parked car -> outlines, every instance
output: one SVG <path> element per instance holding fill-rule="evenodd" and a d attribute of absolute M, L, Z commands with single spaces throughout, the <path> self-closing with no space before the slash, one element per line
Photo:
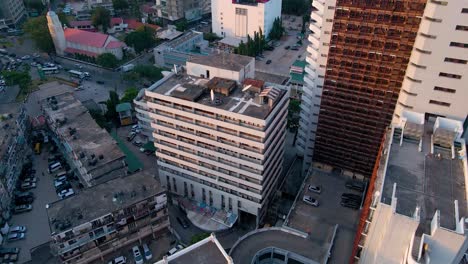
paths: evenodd
<path fill-rule="evenodd" d="M 34 58 L 38 58 L 41 56 L 37 53 L 34 53 L 33 56 Z"/>
<path fill-rule="evenodd" d="M 322 190 L 322 187 L 318 185 L 314 185 L 310 184 L 308 187 L 308 190 L 312 192 L 314 192 L 320 194 Z"/>
<path fill-rule="evenodd" d="M 17 261 L 18 259 L 18 254 L 13 254 L 15 253 L 11 254 L 10 253 L 8 254 L 4 254 L 2 260 L 1 264 L 2 263 L 12 263 Z"/>
<path fill-rule="evenodd" d="M 110 261 L 110 262 L 107 263 L 109 264 L 126 264 L 126 259 L 127 261 L 126 257 L 122 256 L 120 256 L 116 258 L 115 259 Z"/>
<path fill-rule="evenodd" d="M 185 229 L 189 227 L 189 226 L 186 220 L 184 219 L 182 219 L 178 217 L 176 218 L 180 225 Z"/>
<path fill-rule="evenodd" d="M 25 55 L 20 58 L 23 60 L 29 60 L 31 57 L 32 56 L 26 55 Z"/>
<path fill-rule="evenodd" d="M 134 258 L 136 264 L 143 264 L 144 261 L 140 251 L 138 247 L 139 246 L 134 246 L 132 249 L 133 254 Z"/>
<path fill-rule="evenodd" d="M 306 203 L 315 207 L 318 207 L 319 205 L 319 204 L 318 200 L 315 199 L 310 196 L 304 195 L 303 200 Z"/>
<path fill-rule="evenodd" d="M 271 60 L 267 60 L 266 63 L 267 64 L 271 64 L 272 61 Z"/>
<path fill-rule="evenodd" d="M 350 189 L 351 189 L 355 190 L 359 192 L 363 192 L 364 190 L 364 183 L 359 181 L 353 180 L 351 181 L 346 182 L 345 186 Z"/>
<path fill-rule="evenodd" d="M 184 246 L 178 245 L 175 247 L 174 247 L 168 251 L 166 255 L 168 256 L 172 255 L 178 251 L 184 248 L 182 247 Z"/>
<path fill-rule="evenodd" d="M 21 184 L 21 188 L 24 190 L 26 190 L 36 188 L 36 183 L 30 182 L 25 182 Z"/>
<path fill-rule="evenodd" d="M 96 83 L 101 85 L 105 84 L 105 82 L 101 80 L 97 80 L 99 81 L 96 81 Z"/>
<path fill-rule="evenodd" d="M 29 183 L 27 182 L 31 183 L 35 183 L 33 184 L 37 183 L 37 177 L 32 176 L 32 177 L 25 178 L 23 181 L 25 183 Z"/>
<path fill-rule="evenodd" d="M 18 254 L 20 252 L 20 248 L 0 248 L 0 255 L 9 254 Z"/>
<path fill-rule="evenodd" d="M 296 51 L 300 49 L 297 47 L 292 47 L 291 50 L 295 50 Z"/>
<path fill-rule="evenodd" d="M 130 132 L 127 137 L 128 142 L 129 141 L 131 141 L 136 137 L 136 133 L 134 132 Z"/>
<path fill-rule="evenodd" d="M 143 253 L 146 260 L 148 260 L 152 259 L 153 256 L 152 253 L 149 248 L 147 244 L 145 244 L 147 243 L 143 244 Z"/>
<path fill-rule="evenodd" d="M 10 241 L 14 241 L 19 240 L 25 238 L 25 234 L 23 233 L 12 233 L 8 235 L 7 240 Z"/>
<path fill-rule="evenodd" d="M 23 233 L 27 231 L 25 230 L 27 230 L 25 226 L 15 226 L 10 228 L 9 227 L 9 232 L 13 233 L 16 232 L 21 232 Z"/>
<path fill-rule="evenodd" d="M 15 206 L 13 210 L 14 213 L 17 214 L 29 211 L 33 210 L 32 209 L 32 205 L 30 204 L 27 204 L 23 205 Z"/>
<path fill-rule="evenodd" d="M 289 44 L 288 46 L 285 47 L 286 50 L 289 50 L 290 48 Z"/>
<path fill-rule="evenodd" d="M 142 140 L 136 139 L 133 143 L 135 146 L 140 147 L 143 145 L 143 142 L 140 141 Z"/>
<path fill-rule="evenodd" d="M 131 131 L 134 132 L 139 133 L 135 131 L 142 129 L 141 128 L 138 124 L 135 125 L 133 125 Z"/>

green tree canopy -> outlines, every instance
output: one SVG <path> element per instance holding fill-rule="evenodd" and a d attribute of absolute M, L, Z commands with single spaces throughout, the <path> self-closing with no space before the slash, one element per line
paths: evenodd
<path fill-rule="evenodd" d="M 279 40 L 282 36 L 284 32 L 284 29 L 282 25 L 282 19 L 279 17 L 278 17 L 274 20 L 272 28 L 269 34 L 269 39 L 273 40 Z"/>
<path fill-rule="evenodd" d="M 110 121 L 112 121 L 116 123 L 118 122 L 118 114 L 116 111 L 116 107 L 120 102 L 118 94 L 114 91 L 109 91 L 109 98 L 105 103 L 107 108 L 107 112 L 105 114 L 106 119 Z"/>
<path fill-rule="evenodd" d="M 265 47 L 266 46 L 266 42 L 265 37 L 261 29 L 259 29 L 259 32 L 255 31 L 254 33 L 254 37 L 252 38 L 249 34 L 247 37 L 247 42 L 243 42 L 242 39 L 239 45 L 234 51 L 236 53 L 242 55 L 251 56 L 253 57 L 261 53 Z"/>
<path fill-rule="evenodd" d="M 125 37 L 125 43 L 129 46 L 134 48 L 135 52 L 139 53 L 146 49 L 151 48 L 157 43 L 157 41 L 155 37 L 155 31 L 152 27 L 143 26 L 139 28 L 136 31 L 132 32 Z"/>
<path fill-rule="evenodd" d="M 117 10 L 122 11 L 129 8 L 129 3 L 125 0 L 112 0 L 113 6 L 114 9 Z"/>
<path fill-rule="evenodd" d="M 103 53 L 98 56 L 96 60 L 97 64 L 98 64 L 104 67 L 110 68 L 114 68 L 117 66 L 118 66 L 119 61 L 118 60 L 113 53 Z"/>
<path fill-rule="evenodd" d="M 25 7 L 28 9 L 33 9 L 39 11 L 39 12 L 43 10 L 45 7 L 41 0 L 24 0 Z"/>
<path fill-rule="evenodd" d="M 162 73 L 162 69 L 154 66 L 152 65 L 137 65 L 134 69 L 134 73 L 135 71 L 138 75 L 139 73 L 140 78 L 146 78 L 153 82 L 155 82 L 159 80 L 163 77 Z"/>
<path fill-rule="evenodd" d="M 283 0 L 282 3 L 282 13 L 286 14 L 297 15 L 310 14 L 311 2 L 311 0 Z"/>
<path fill-rule="evenodd" d="M 178 31 L 184 32 L 188 28 L 188 24 L 186 20 L 184 19 L 181 20 L 175 24 L 177 32 Z"/>
<path fill-rule="evenodd" d="M 60 13 L 57 13 L 57 15 L 62 25 L 66 25 L 69 26 L 69 22 L 68 18 L 66 14 L 62 12 L 58 12 Z"/>
<path fill-rule="evenodd" d="M 2 75 L 5 79 L 7 85 L 10 86 L 15 85 L 19 85 L 22 90 L 26 89 L 31 83 L 31 77 L 27 71 L 2 71 Z"/>
<path fill-rule="evenodd" d="M 23 30 L 30 35 L 31 38 L 34 42 L 37 47 L 42 51 L 48 53 L 55 53 L 55 47 L 47 25 L 47 20 L 46 16 L 39 16 L 37 17 L 28 19 L 23 26 Z"/>
<path fill-rule="evenodd" d="M 103 32 L 107 32 L 110 26 L 111 16 L 109 10 L 106 9 L 102 7 L 98 7 L 93 11 L 91 19 L 92 23 L 95 28 L 101 27 Z"/>
<path fill-rule="evenodd" d="M 131 87 L 126 89 L 124 94 L 120 101 L 121 101 L 121 103 L 127 102 L 132 103 L 134 99 L 138 94 L 139 90 L 138 89 L 134 87 Z"/>

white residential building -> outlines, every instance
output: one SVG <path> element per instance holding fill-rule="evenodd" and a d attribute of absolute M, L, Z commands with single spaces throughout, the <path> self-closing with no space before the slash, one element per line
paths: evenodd
<path fill-rule="evenodd" d="M 145 134 L 150 125 L 157 150 L 160 181 L 171 192 L 199 202 L 203 202 L 210 206 L 232 212 L 242 219 L 245 213 L 255 217 L 258 225 L 262 220 L 271 197 L 277 187 L 278 180 L 282 171 L 286 119 L 289 99 L 288 91 L 283 87 L 267 84 L 263 87 L 251 87 L 246 90 L 244 85 L 239 85 L 237 77 L 229 78 L 221 78 L 214 76 L 215 70 L 209 79 L 170 73 L 145 91 L 135 100 L 137 116 Z M 213 65 L 223 65 L 223 59 L 219 56 L 205 61 Z M 232 71 L 240 71 L 234 63 Z M 243 64 L 250 66 L 250 59 Z M 242 61 L 242 55 L 237 61 Z"/>
<path fill-rule="evenodd" d="M 281 10 L 282 0 L 257 0 L 256 3 L 251 3 L 254 1 L 238 0 L 213 0 L 211 5 L 212 11 L 212 31 L 218 35 L 218 36 L 232 38 L 246 38 L 249 34 L 252 38 L 255 32 L 259 32 L 260 28 L 266 37 L 271 30 L 275 18 L 281 17 Z"/>
<path fill-rule="evenodd" d="M 468 5 L 466 1 L 427 1 L 423 16 L 419 28 L 400 93 L 394 116 L 394 122 L 397 123 L 404 109 L 433 115 L 442 116 L 459 120 L 464 120 L 468 112 L 468 107 L 465 102 L 468 97 L 467 81 L 468 75 Z"/>
<path fill-rule="evenodd" d="M 355 263 L 380 263 L 384 264 L 395 263 L 460 263 L 468 247 L 467 231 L 468 227 L 465 220 L 467 216 L 466 182 L 468 178 L 465 140 L 461 136 L 463 132 L 463 123 L 456 120 L 438 117 L 433 121 L 427 121 L 423 113 L 404 111 L 401 114 L 401 121 L 387 131 L 378 160 L 378 170 L 373 174 L 368 187 L 368 195 L 364 204 L 353 251 Z"/>
<path fill-rule="evenodd" d="M 328 1 L 313 1 L 312 5 L 315 11 L 311 15 L 311 19 L 317 22 L 309 24 L 311 32 L 308 38 L 310 44 L 307 48 L 307 52 L 304 82 L 303 91 L 301 99 L 300 125 L 297 140 L 297 147 L 300 154 L 304 156 L 304 163 L 303 170 L 305 171 L 311 166 L 312 157 L 314 153 L 315 135 L 317 128 L 322 93 L 327 62 L 327 57 L 330 46 L 331 34 L 324 34 L 325 31 L 331 32 L 333 24 L 333 19 L 335 12 L 335 8 L 336 0 Z"/>

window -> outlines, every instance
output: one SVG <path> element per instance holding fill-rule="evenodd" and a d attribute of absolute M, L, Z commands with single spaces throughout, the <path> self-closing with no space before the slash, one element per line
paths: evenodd
<path fill-rule="evenodd" d="M 467 64 L 467 60 L 466 60 L 451 58 L 446 57 L 444 61 L 447 62 L 457 63 L 462 64 Z"/>
<path fill-rule="evenodd" d="M 412 62 L 410 62 L 411 65 L 417 68 L 424 69 L 426 69 L 428 67 L 420 65 L 419 65 Z"/>
<path fill-rule="evenodd" d="M 403 107 L 409 109 L 413 109 L 413 106 L 406 105 L 398 101 L 398 104 Z"/>
<path fill-rule="evenodd" d="M 435 4 L 440 5 L 446 6 L 448 3 L 447 1 L 441 1 L 435 0 L 431 0 L 430 2 Z"/>
<path fill-rule="evenodd" d="M 178 193 L 177 192 L 177 188 L 176 179 L 174 178 L 172 178 L 174 187 L 174 192 Z"/>
<path fill-rule="evenodd" d="M 456 30 L 468 31 L 468 26 L 457 25 L 456 28 Z"/>
<path fill-rule="evenodd" d="M 419 34 L 424 37 L 434 39 L 436 39 L 436 36 L 428 34 L 427 34 L 420 32 Z"/>
<path fill-rule="evenodd" d="M 425 16 L 424 18 L 429 21 L 439 23 L 443 22 L 442 21 L 442 19 L 433 18 Z"/>
<path fill-rule="evenodd" d="M 417 48 L 415 48 L 415 50 L 424 54 L 430 54 L 433 52 L 424 50 Z"/>
<path fill-rule="evenodd" d="M 450 93 L 454 93 L 457 91 L 454 89 L 447 88 L 435 86 L 434 89 L 434 90 L 439 91 Z"/>
<path fill-rule="evenodd" d="M 430 100 L 429 103 L 432 104 L 443 106 L 448 107 L 450 107 L 450 103 L 443 102 L 434 100 Z"/>
<path fill-rule="evenodd" d="M 417 94 L 415 93 L 409 92 L 404 89 L 402 89 L 403 92 L 408 95 L 413 96 L 417 96 Z"/>
<path fill-rule="evenodd" d="M 406 79 L 410 80 L 410 81 L 418 83 L 422 83 L 422 81 L 420 80 L 415 79 L 408 76 L 406 76 Z"/>
<path fill-rule="evenodd" d="M 468 13 L 468 8 L 462 8 L 462 12 L 460 13 Z"/>
<path fill-rule="evenodd" d="M 462 76 L 460 75 L 447 73 L 441 72 L 440 71 L 439 76 L 440 76 L 444 77 L 457 79 L 461 79 Z"/>
<path fill-rule="evenodd" d="M 464 43 L 454 42 L 450 42 L 450 46 L 456 47 L 467 48 L 468 48 L 468 44 Z"/>

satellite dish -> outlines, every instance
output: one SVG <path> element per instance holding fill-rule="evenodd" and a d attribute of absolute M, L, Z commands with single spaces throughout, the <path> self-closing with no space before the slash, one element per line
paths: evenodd
<path fill-rule="evenodd" d="M 215 97 L 214 92 L 215 91 L 211 90 L 211 101 L 214 101 Z"/>
<path fill-rule="evenodd" d="M 242 92 L 245 92 L 246 91 L 252 87 L 252 85 L 248 84 L 250 85 L 245 86 L 242 90 Z"/>

